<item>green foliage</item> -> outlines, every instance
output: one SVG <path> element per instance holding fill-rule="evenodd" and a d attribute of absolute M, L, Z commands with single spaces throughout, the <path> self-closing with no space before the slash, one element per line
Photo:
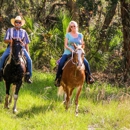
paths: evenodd
<path fill-rule="evenodd" d="M 50 59 L 50 65 L 52 71 L 56 65 L 56 60 L 53 58 Z"/>
<path fill-rule="evenodd" d="M 123 40 L 123 38 L 122 34 L 121 29 L 119 29 L 114 27 L 108 30 L 108 34 L 107 41 L 109 42 L 109 46 L 108 44 L 109 47 L 109 50 L 111 50 L 115 48 L 121 44 Z"/>
<path fill-rule="evenodd" d="M 64 35 L 65 37 L 67 26 L 68 28 L 68 25 L 71 20 L 71 19 L 70 15 L 66 12 L 63 16 L 62 21 L 62 23 Z"/>
<path fill-rule="evenodd" d="M 64 38 L 66 33 L 66 29 L 68 24 L 71 20 L 71 12 L 70 12 L 72 5 L 73 1 L 67 3 L 68 7 L 63 2 L 59 1 L 44 1 L 37 0 L 31 1 L 21 1 L 23 0 L 9 2 L 8 0 L 1 2 L 2 7 L 1 13 L 4 19 L 3 25 L 1 29 L 3 33 L 0 37 L 0 39 L 3 39 L 3 35 L 6 29 L 11 26 L 10 21 L 11 18 L 17 15 L 22 15 L 26 21 L 26 23 L 24 26 L 28 33 L 31 41 L 30 45 L 30 54 L 33 61 L 34 68 L 40 69 L 44 66 L 51 70 L 54 66 L 56 61 L 62 54 L 64 50 Z M 116 62 L 115 68 L 121 68 L 118 63 L 122 63 L 122 59 L 120 57 L 115 59 L 111 59 L 111 55 L 115 55 L 115 51 L 118 51 L 122 49 L 122 44 L 121 46 L 123 40 L 122 35 L 122 29 L 120 17 L 119 4 L 116 11 L 115 16 L 111 21 L 110 25 L 107 28 L 104 33 L 105 33 L 106 37 L 100 37 L 100 32 L 103 26 L 105 18 L 110 15 L 109 12 L 113 6 L 113 5 L 117 3 L 117 0 L 106 0 L 108 1 L 103 0 L 99 1 L 99 0 L 95 1 L 87 0 L 89 1 L 83 0 L 76 0 L 76 5 L 79 13 L 78 15 L 80 20 L 78 21 L 80 25 L 80 32 L 84 34 L 84 39 L 86 46 L 85 50 L 87 58 L 93 71 L 99 71 L 99 70 L 103 71 L 106 69 L 108 69 L 110 64 L 114 67 L 114 63 Z M 0 48 L 0 53 L 1 55 L 6 47 L 2 45 Z M 99 42 L 102 38 L 103 40 L 101 43 Z M 87 26 L 86 23 L 90 23 Z M 10 6 L 8 6 L 10 2 Z M 85 17 L 85 19 L 81 18 Z"/>
<path fill-rule="evenodd" d="M 0 42 L 1 46 L 0 44 L 0 55 L 2 55 L 5 50 L 7 46 L 5 43 Z"/>
<path fill-rule="evenodd" d="M 107 69 L 105 68 L 107 68 L 109 64 L 109 59 L 108 61 L 109 57 L 109 53 L 103 53 L 100 51 L 98 51 L 94 56 L 92 52 L 93 58 L 90 62 L 91 66 L 92 66 L 92 70 L 95 71 L 103 71 Z"/>
<path fill-rule="evenodd" d="M 47 27 L 46 29 L 41 25 L 37 23 L 35 23 L 33 19 L 25 17 L 26 21 L 26 25 L 24 27 L 27 31 L 29 34 L 31 40 L 30 47 L 30 51 L 32 59 L 33 59 L 35 69 L 36 68 L 41 68 L 44 66 L 48 67 L 51 71 L 53 67 L 54 69 L 55 63 L 55 62 L 62 54 L 64 50 L 64 36 L 66 32 L 66 28 L 67 28 L 69 21 L 70 23 L 70 18 L 68 14 L 67 12 L 63 17 L 63 15 L 59 15 L 60 20 L 59 23 L 55 25 L 56 26 L 52 28 L 47 30 Z"/>
<path fill-rule="evenodd" d="M 119 61 L 122 61 L 121 57 L 119 55 L 119 58 L 116 57 L 114 58 L 111 57 L 117 54 L 114 52 L 119 52 L 121 54 L 122 47 L 122 43 L 123 39 L 122 37 L 121 26 L 117 26 L 115 25 L 118 25 L 115 23 L 114 23 L 106 30 L 105 30 L 106 35 L 106 39 L 102 40 L 104 41 L 100 43 L 101 38 L 100 35 L 100 26 L 90 26 L 89 29 L 89 33 L 87 33 L 84 31 L 83 31 L 85 43 L 86 45 L 86 56 L 88 60 L 90 63 L 91 69 L 94 71 L 103 71 L 107 70 L 110 66 L 111 65 L 113 66 L 113 70 L 114 72 L 117 68 L 117 66 L 114 66 L 115 61 L 116 59 L 116 63 L 119 63 Z M 122 67 L 118 64 L 118 68 Z M 120 65 L 122 65 L 121 63 Z"/>

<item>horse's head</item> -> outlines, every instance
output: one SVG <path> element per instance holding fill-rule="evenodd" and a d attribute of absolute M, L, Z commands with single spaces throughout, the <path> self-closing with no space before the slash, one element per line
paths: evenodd
<path fill-rule="evenodd" d="M 20 63 L 20 59 L 22 55 L 22 47 L 19 40 L 15 39 L 13 39 L 12 48 L 12 56 L 15 63 L 15 64 L 19 64 Z"/>
<path fill-rule="evenodd" d="M 82 50 L 81 46 L 78 46 L 75 50 L 73 54 L 73 62 L 77 65 L 77 69 L 78 67 L 80 70 L 83 65 L 84 57 L 85 53 L 83 49 Z"/>

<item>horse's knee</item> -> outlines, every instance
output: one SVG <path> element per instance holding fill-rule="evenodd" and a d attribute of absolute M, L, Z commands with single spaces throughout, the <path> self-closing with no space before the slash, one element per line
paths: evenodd
<path fill-rule="evenodd" d="M 78 100 L 75 100 L 75 104 L 77 107 L 78 103 Z"/>
<path fill-rule="evenodd" d="M 9 101 L 8 103 L 9 96 L 10 95 L 6 94 L 5 101 L 4 108 L 9 108 Z"/>
<path fill-rule="evenodd" d="M 17 100 L 18 99 L 18 95 L 16 93 L 14 96 L 14 100 Z"/>

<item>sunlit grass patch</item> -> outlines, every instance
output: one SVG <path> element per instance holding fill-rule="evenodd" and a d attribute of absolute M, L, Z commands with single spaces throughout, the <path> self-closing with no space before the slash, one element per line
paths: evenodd
<path fill-rule="evenodd" d="M 81 92 L 79 99 L 79 114 L 77 118 L 75 115 L 75 99 L 76 89 L 75 89 L 71 99 L 71 103 L 68 111 L 66 111 L 63 102 L 63 97 L 58 97 L 57 92 L 58 88 L 54 86 L 53 82 L 56 75 L 49 73 L 43 73 L 35 71 L 33 74 L 33 84 L 28 84 L 24 83 L 21 89 L 20 89 L 18 101 L 17 103 L 18 113 L 14 114 L 12 112 L 13 101 L 9 110 L 4 109 L 4 102 L 5 90 L 4 83 L 0 82 L 1 87 L 0 88 L 0 95 L 1 99 L 0 106 L 0 130 L 4 130 L 5 128 L 13 130 L 51 130 L 49 129 L 56 130 L 60 129 L 69 130 L 111 130 L 130 129 L 130 103 L 129 92 L 130 92 L 128 88 L 122 88 L 106 83 L 101 83 L 97 82 L 92 85 L 85 84 Z"/>

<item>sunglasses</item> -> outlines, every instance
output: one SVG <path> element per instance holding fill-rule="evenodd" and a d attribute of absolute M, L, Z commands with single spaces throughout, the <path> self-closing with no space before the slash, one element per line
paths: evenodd
<path fill-rule="evenodd" d="M 71 28 L 75 27 L 73 28 L 77 27 L 74 25 L 75 26 L 70 26 Z"/>
<path fill-rule="evenodd" d="M 15 23 L 20 24 L 21 24 L 21 22 L 15 21 Z"/>

